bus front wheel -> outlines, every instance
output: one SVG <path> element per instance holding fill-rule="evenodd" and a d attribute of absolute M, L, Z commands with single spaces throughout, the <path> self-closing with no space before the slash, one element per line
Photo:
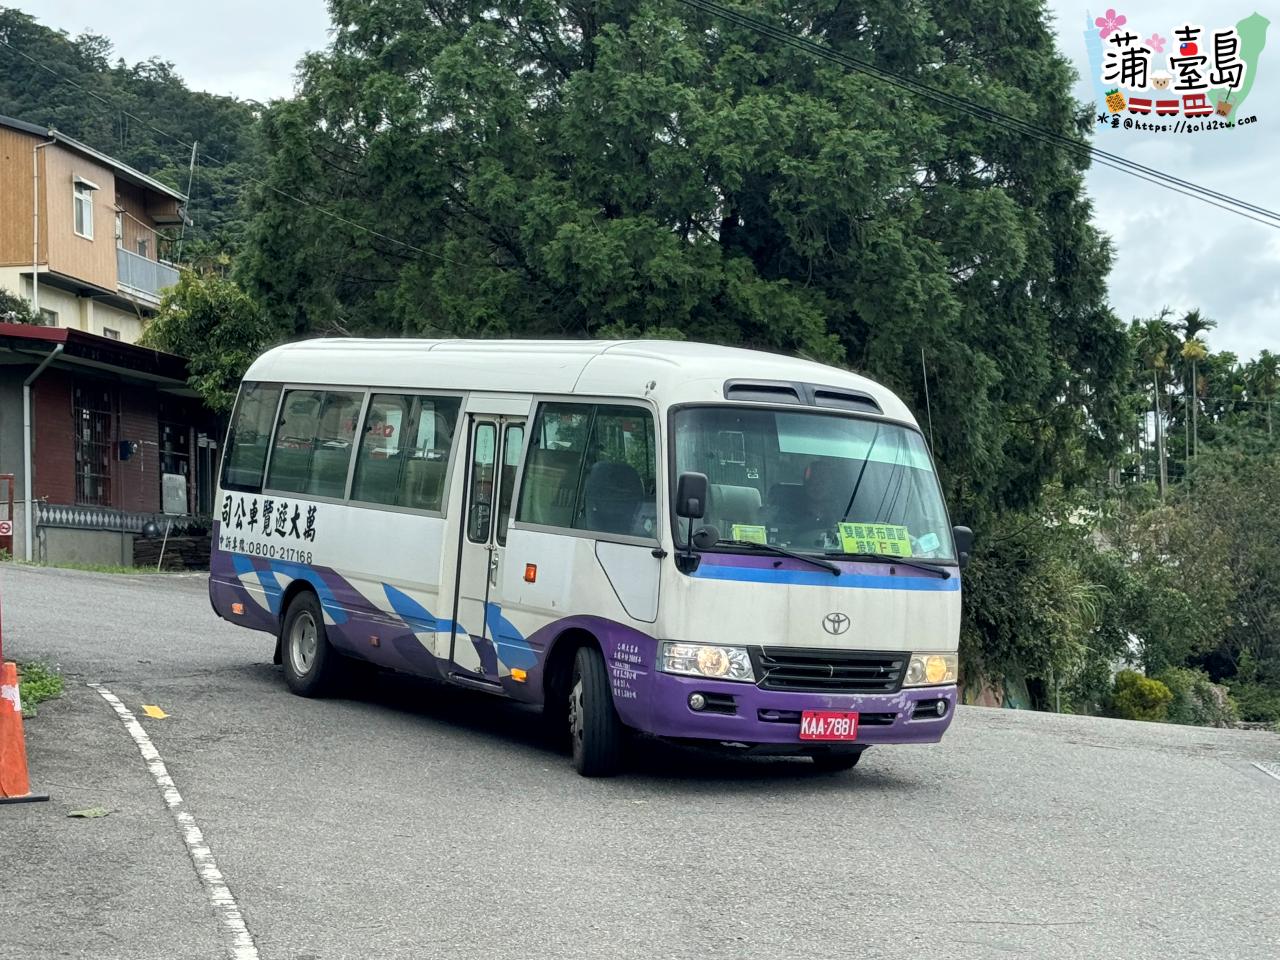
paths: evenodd
<path fill-rule="evenodd" d="M 316 595 L 307 591 L 298 594 L 289 605 L 283 624 L 281 657 L 287 685 L 292 692 L 301 696 L 312 697 L 322 696 L 332 688 L 338 667 L 339 655 L 335 653 L 328 642 L 322 610 Z"/>
<path fill-rule="evenodd" d="M 608 673 L 602 654 L 593 647 L 581 647 L 576 652 L 568 708 L 568 716 L 574 768 L 586 777 L 604 777 L 616 775 L 621 767 L 624 742 L 623 726 L 614 706 Z"/>

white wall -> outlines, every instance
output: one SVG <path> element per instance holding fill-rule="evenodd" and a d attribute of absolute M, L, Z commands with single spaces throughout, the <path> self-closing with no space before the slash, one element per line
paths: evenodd
<path fill-rule="evenodd" d="M 57 326 L 76 329 L 102 336 L 106 335 L 104 331 L 110 329 L 117 331 L 122 342 L 136 343 L 143 331 L 144 324 L 136 312 L 123 310 L 94 299 L 79 297 L 41 281 L 39 289 L 39 307 L 57 312 Z M 29 277 L 23 277 L 22 273 L 31 271 L 28 267 L 0 267 L 0 287 L 32 301 L 32 286 Z"/>

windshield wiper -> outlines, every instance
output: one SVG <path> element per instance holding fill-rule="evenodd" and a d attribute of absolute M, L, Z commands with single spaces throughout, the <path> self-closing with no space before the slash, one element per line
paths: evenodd
<path fill-rule="evenodd" d="M 837 551 L 827 551 L 826 556 L 836 556 L 844 559 L 868 562 L 878 562 L 905 566 L 932 574 L 944 579 L 950 578 L 951 574 L 947 569 L 933 565 L 888 555 L 873 553 L 849 553 Z"/>
<path fill-rule="evenodd" d="M 840 567 L 829 561 L 813 556 L 787 550 L 770 544 L 753 541 L 719 539 L 715 545 L 727 545 L 757 549 L 800 561 L 806 562 L 830 571 L 836 576 L 840 575 L 842 571 Z"/>

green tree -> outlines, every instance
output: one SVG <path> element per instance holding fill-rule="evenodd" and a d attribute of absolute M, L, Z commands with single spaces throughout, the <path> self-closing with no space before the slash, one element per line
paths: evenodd
<path fill-rule="evenodd" d="M 35 323 L 36 319 L 29 302 L 23 298 L 12 293 L 4 288 L 0 288 L 0 322 L 11 323 Z"/>
<path fill-rule="evenodd" d="M 266 179 L 238 275 L 273 320 L 289 331 L 434 335 L 677 336 L 801 354 L 867 371 L 925 410 L 922 353 L 931 391 L 937 455 L 955 514 L 984 532 L 1004 528 L 1034 509 L 1047 482 L 1080 483 L 1120 448 L 1130 360 L 1128 340 L 1104 301 L 1109 245 L 1091 225 L 1079 155 L 1011 134 L 669 0 L 615 0 L 585 5 L 526 0 L 361 3 L 332 0 L 333 42 L 300 66 L 300 96 L 265 111 Z M 877 0 L 854 9 L 836 0 L 768 0 L 740 6 L 745 12 L 893 71 L 916 76 L 1046 130 L 1077 137 L 1079 108 L 1069 94 L 1071 73 L 1035 0 L 1000 0 L 962 11 Z M 1006 590 L 1017 594 L 1022 568 L 1001 571 Z"/>
<path fill-rule="evenodd" d="M 1030 505 L 1047 476 L 1118 443 L 1114 411 L 1127 353 L 1102 296 L 1109 251 L 1088 220 L 1078 164 L 1067 155 L 893 94 L 878 83 L 735 27 L 693 16 L 682 5 L 651 0 L 574 7 L 530 2 L 413 4 L 332 3 L 336 37 L 330 49 L 303 62 L 301 96 L 266 113 L 270 189 L 263 191 L 244 277 L 271 313 L 296 328 L 493 335 L 515 332 L 585 336 L 677 330 L 692 338 L 734 342 L 852 362 L 922 403 L 921 347 L 933 381 L 939 451 L 966 509 Z M 903 73 L 939 65 L 939 83 L 1069 135 L 1075 119 L 1060 60 L 1034 3 L 1023 4 L 1017 45 L 988 18 L 948 17 L 876 3 L 864 18 L 885 25 L 872 34 L 838 2 L 775 2 L 750 11 Z M 288 199 L 284 193 L 322 205 L 357 227 Z"/>
<path fill-rule="evenodd" d="M 184 271 L 177 285 L 165 291 L 158 311 L 145 330 L 142 343 L 155 348 L 190 358 L 190 383 L 210 408 L 217 411 L 230 411 L 241 378 L 254 359 L 264 350 L 279 340 L 279 332 L 265 320 L 256 303 L 232 281 L 211 272 Z"/>

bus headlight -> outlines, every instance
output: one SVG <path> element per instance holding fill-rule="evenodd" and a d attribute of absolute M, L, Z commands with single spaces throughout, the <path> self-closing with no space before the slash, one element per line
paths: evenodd
<path fill-rule="evenodd" d="M 958 675 L 958 655 L 954 653 L 918 653 L 912 655 L 903 682 L 903 687 L 913 687 L 951 683 L 955 683 Z"/>
<path fill-rule="evenodd" d="M 755 678 L 749 655 L 745 647 L 697 644 L 669 641 L 663 643 L 659 668 L 664 672 L 726 680 L 754 682 Z"/>

